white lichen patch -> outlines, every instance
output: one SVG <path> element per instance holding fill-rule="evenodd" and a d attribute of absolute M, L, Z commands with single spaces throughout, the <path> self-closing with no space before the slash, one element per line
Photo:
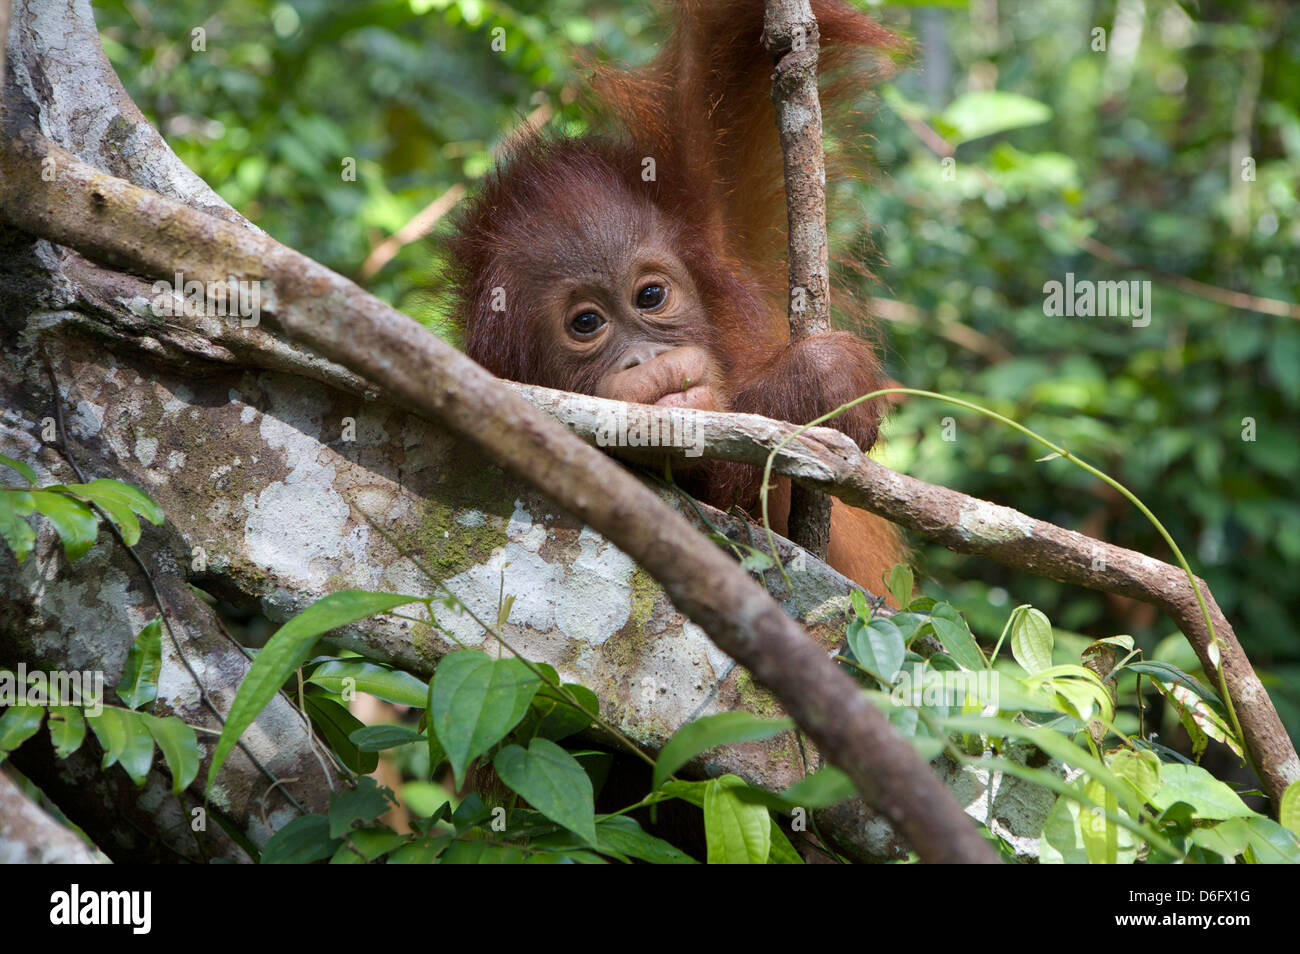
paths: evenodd
<path fill-rule="evenodd" d="M 342 554 L 344 546 L 343 532 L 349 515 L 347 503 L 333 487 L 335 475 L 333 465 L 311 469 L 301 464 L 285 481 L 272 483 L 260 493 L 245 522 L 244 537 L 249 558 L 258 566 L 275 569 L 294 585 L 317 591 L 338 570 L 333 564 Z"/>
<path fill-rule="evenodd" d="M 89 437 L 98 436 L 102 427 L 106 407 L 84 400 L 77 403 L 69 423 L 75 433 Z"/>
<path fill-rule="evenodd" d="M 959 516 L 958 529 L 964 540 L 991 540 L 1006 542 L 1033 537 L 1033 524 L 1031 518 L 1012 509 L 984 501 L 974 501 L 963 506 Z"/>
<path fill-rule="evenodd" d="M 491 625 L 496 624 L 499 595 L 515 597 L 507 622 L 507 632 L 522 627 L 541 633 L 548 633 L 556 628 L 556 592 L 559 574 L 556 567 L 539 556 L 534 549 L 527 549 L 514 540 L 493 553 L 488 560 L 444 581 L 449 590 L 474 614 Z M 468 613 L 455 613 L 441 606 L 435 606 L 435 615 L 444 628 L 468 645 L 479 645 L 485 637 L 483 629 Z"/>
<path fill-rule="evenodd" d="M 579 537 L 580 553 L 569 572 L 560 581 L 556 596 L 557 608 L 556 619 L 560 629 L 568 638 L 596 646 L 601 645 L 626 624 L 631 612 L 631 579 L 636 567 L 632 559 L 589 528 L 583 527 Z"/>
<path fill-rule="evenodd" d="M 454 518 L 457 523 L 464 527 L 473 528 L 483 526 L 486 520 L 485 516 L 481 511 L 471 509 L 457 512 Z"/>
<path fill-rule="evenodd" d="M 134 451 L 135 458 L 146 467 L 152 466 L 158 451 L 158 441 L 155 437 L 139 435 L 136 440 Z"/>

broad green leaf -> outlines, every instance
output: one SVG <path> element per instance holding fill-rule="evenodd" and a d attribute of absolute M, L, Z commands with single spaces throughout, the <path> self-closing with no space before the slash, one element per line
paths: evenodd
<path fill-rule="evenodd" d="M 522 850 L 516 846 L 486 841 L 459 841 L 451 843 L 437 860 L 441 864 L 521 864 L 524 860 Z"/>
<path fill-rule="evenodd" d="M 977 672 L 987 667 L 987 662 L 964 619 L 954 606 L 946 602 L 935 604 L 931 611 L 931 624 L 936 636 L 950 655 L 966 669 Z"/>
<path fill-rule="evenodd" d="M 295 818 L 274 834 L 262 850 L 260 864 L 304 864 L 331 857 L 339 848 L 342 839 L 330 837 L 328 820 L 324 815 L 314 814 Z"/>
<path fill-rule="evenodd" d="M 161 669 L 161 615 L 144 626 L 135 638 L 129 651 L 117 689 L 118 696 L 129 709 L 137 709 L 154 701 L 157 696 L 158 680 Z"/>
<path fill-rule="evenodd" d="M 541 681 L 517 658 L 495 660 L 478 650 L 462 650 L 448 655 L 439 662 L 432 682 L 430 696 L 430 725 L 446 753 L 458 785 L 463 784 L 465 771 L 470 761 L 485 752 L 498 742 L 522 720 Z"/>
<path fill-rule="evenodd" d="M 24 517 L 34 512 L 35 502 L 30 492 L 23 490 L 0 490 L 0 536 L 14 554 L 16 562 L 22 564 L 33 549 L 35 538 L 35 533 Z"/>
<path fill-rule="evenodd" d="M 163 755 L 173 780 L 172 791 L 178 796 L 195 780 L 199 767 L 199 758 L 196 734 L 193 728 L 176 716 L 160 718 L 146 713 L 141 713 L 144 723 Z"/>
<path fill-rule="evenodd" d="M 884 618 L 875 618 L 865 623 L 855 620 L 847 628 L 847 641 L 859 663 L 882 678 L 887 688 L 893 685 L 902 667 L 906 650 L 904 638 L 892 621 Z"/>
<path fill-rule="evenodd" d="M 1130 783 L 1143 800 L 1150 803 L 1161 782 L 1161 762 L 1154 752 L 1143 750 L 1120 749 L 1107 757 L 1106 761 L 1109 768 L 1120 778 Z"/>
<path fill-rule="evenodd" d="M 700 808 L 703 808 L 705 791 L 712 781 L 696 781 L 668 780 L 660 788 L 664 793 Z"/>
<path fill-rule="evenodd" d="M 1161 776 L 1162 785 L 1150 801 L 1158 810 L 1164 810 L 1180 800 L 1192 806 L 1198 818 L 1204 820 L 1219 820 L 1235 817 L 1248 817 L 1254 814 L 1231 788 L 1211 775 L 1207 770 L 1195 765 L 1170 763 L 1162 765 Z"/>
<path fill-rule="evenodd" d="M 374 771 L 378 764 L 378 753 L 360 750 L 350 739 L 351 735 L 365 726 L 344 707 L 333 700 L 312 692 L 304 696 L 304 705 L 315 729 L 348 769 L 363 775 Z"/>
<path fill-rule="evenodd" d="M 1029 608 L 1019 612 L 1013 622 L 1010 643 L 1014 658 L 1030 676 L 1051 668 L 1052 663 L 1053 637 L 1051 624 L 1045 614 L 1035 608 Z"/>
<path fill-rule="evenodd" d="M 804 860 L 792 844 L 776 818 L 769 815 L 770 829 L 770 846 L 767 864 L 804 864 Z"/>
<path fill-rule="evenodd" d="M 388 858 L 388 864 L 432 864 L 437 861 L 439 855 L 451 842 L 451 837 L 446 835 L 430 838 L 418 838 L 394 851 Z"/>
<path fill-rule="evenodd" d="M 1102 808 L 1097 810 L 1085 806 L 1080 808 L 1079 817 L 1080 829 L 1086 854 L 1091 864 L 1115 864 L 1118 859 L 1118 828 L 1108 823 L 1107 813 L 1113 815 L 1119 811 L 1117 799 L 1101 783 L 1094 780 L 1086 780 L 1083 790 L 1085 795 Z"/>
<path fill-rule="evenodd" d="M 1060 794 L 1050 811 L 1039 838 L 1039 864 L 1088 864 L 1089 856 L 1081 824 L 1083 814 L 1094 812 L 1066 794 Z M 1136 861 L 1140 841 L 1129 827 L 1125 827 L 1123 823 L 1137 827 L 1133 822 L 1116 809 L 1109 818 L 1103 813 L 1099 824 L 1094 817 L 1088 820 L 1096 832 L 1103 823 L 1107 830 L 1116 832 L 1115 863 L 1130 864 Z"/>
<path fill-rule="evenodd" d="M 85 716 L 104 750 L 101 768 L 106 769 L 119 762 L 137 786 L 143 786 L 153 761 L 154 741 L 152 734 L 142 718 L 143 714 L 118 708 L 105 707 L 98 716 Z"/>
<path fill-rule="evenodd" d="M 363 777 L 358 779 L 355 786 L 331 793 L 329 800 L 329 832 L 332 837 L 343 838 L 352 828 L 354 822 L 375 820 L 392 808 L 392 802 L 386 789 L 381 788 L 374 778 Z"/>
<path fill-rule="evenodd" d="M 661 751 L 654 768 L 652 788 L 658 790 L 672 774 L 699 754 L 722 745 L 766 739 L 794 728 L 792 719 L 764 720 L 746 711 L 739 710 L 702 717 L 687 724 L 677 731 Z"/>
<path fill-rule="evenodd" d="M 1254 815 L 1244 820 L 1250 831 L 1250 846 L 1257 862 L 1267 864 L 1300 864 L 1300 836 L 1292 832 L 1265 816 Z"/>
<path fill-rule="evenodd" d="M 856 618 L 865 621 L 871 617 L 871 610 L 863 593 L 856 589 L 850 590 L 850 600 L 852 608 Z"/>
<path fill-rule="evenodd" d="M 832 766 L 827 766 L 805 777 L 784 790 L 781 794 L 783 801 L 792 806 L 797 806 L 812 810 L 826 807 L 857 796 L 857 791 L 849 777 L 840 770 Z"/>
<path fill-rule="evenodd" d="M 934 121 L 935 125 L 948 140 L 956 145 L 991 135 L 1048 121 L 1054 115 L 1049 105 L 1019 94 L 1003 91 L 989 90 L 962 94 L 952 101 Z"/>
<path fill-rule="evenodd" d="M 45 713 L 44 706 L 13 705 L 8 707 L 0 716 L 0 762 L 39 730 Z"/>
<path fill-rule="evenodd" d="M 527 750 L 517 745 L 507 746 L 496 755 L 493 764 L 501 780 L 547 818 L 572 832 L 594 847 L 598 843 L 594 815 L 594 797 L 591 781 L 577 761 L 564 749 L 549 740 L 537 738 L 531 741 Z"/>
<path fill-rule="evenodd" d="M 1281 825 L 1296 835 L 1300 837 L 1300 778 L 1289 784 L 1280 801 L 1279 814 L 1278 820 Z"/>
<path fill-rule="evenodd" d="M 706 784 L 704 798 L 704 811 L 708 864 L 766 864 L 771 850 L 771 822 L 767 809 L 761 805 L 747 803 L 736 796 L 733 789 L 747 784 L 734 775 L 725 775 Z"/>
<path fill-rule="evenodd" d="M 17 471 L 27 484 L 34 486 L 39 482 L 35 471 L 27 464 L 4 455 L 0 455 L 0 465 L 10 468 Z"/>
<path fill-rule="evenodd" d="M 237 693 L 213 754 L 206 787 L 212 786 L 222 765 L 242 735 L 271 700 L 288 677 L 310 657 L 310 651 L 319 637 L 334 628 L 419 600 L 415 597 L 396 594 L 359 591 L 339 591 L 325 597 L 291 619 L 272 635 L 263 649 L 257 654 Z"/>
<path fill-rule="evenodd" d="M 601 851 L 623 855 L 656 864 L 697 864 L 695 860 L 668 842 L 646 833 L 634 819 L 624 816 L 613 816 L 597 823 L 597 843 Z"/>
<path fill-rule="evenodd" d="M 376 827 L 356 830 L 349 833 L 345 844 L 341 846 L 331 860 L 331 864 L 340 863 L 362 863 L 376 859 L 403 846 L 407 841 L 406 837 L 386 828 Z"/>
<path fill-rule="evenodd" d="M 887 587 L 900 609 L 906 609 L 911 599 L 914 582 L 913 571 L 909 565 L 900 563 L 891 567 L 887 575 Z"/>
<path fill-rule="evenodd" d="M 540 686 L 531 703 L 531 711 L 520 727 L 526 737 L 540 736 L 557 742 L 586 728 L 592 723 L 592 717 L 584 713 L 599 714 L 599 701 L 595 694 L 585 687 L 577 684 L 567 683 L 561 687 L 576 699 L 583 711 L 579 711 L 556 691 L 547 685 Z"/>
<path fill-rule="evenodd" d="M 349 659 L 328 661 L 316 667 L 306 682 L 318 685 L 332 693 L 341 694 L 347 689 L 363 692 L 385 701 L 414 708 L 424 708 L 427 703 L 428 686 L 425 682 L 408 673 L 397 671 L 366 661 Z"/>
<path fill-rule="evenodd" d="M 412 781 L 404 784 L 401 789 L 402 800 L 417 818 L 429 818 L 450 802 L 449 792 L 443 786 L 430 782 Z"/>
<path fill-rule="evenodd" d="M 101 478 L 86 484 L 57 485 L 48 489 L 66 492 L 91 501 L 101 507 L 119 530 L 126 545 L 133 546 L 140 539 L 140 527 L 136 514 L 159 526 L 165 518 L 161 508 L 136 486 L 119 481 Z"/>
<path fill-rule="evenodd" d="M 361 752 L 376 752 L 406 744 L 425 741 L 425 736 L 407 726 L 386 724 L 365 726 L 352 732 L 349 737 L 352 744 Z"/>
<path fill-rule="evenodd" d="M 1194 844 L 1220 855 L 1226 860 L 1230 860 L 1246 851 L 1251 842 L 1251 830 L 1245 819 L 1238 817 L 1227 819 L 1212 826 L 1194 828 L 1189 835 Z"/>
<path fill-rule="evenodd" d="M 35 509 L 49 520 L 63 542 L 66 556 L 70 561 L 79 559 L 94 545 L 98 531 L 98 518 L 87 504 L 65 494 L 41 490 L 29 492 Z"/>
<path fill-rule="evenodd" d="M 47 724 L 57 759 L 65 759 L 80 748 L 84 740 L 86 731 L 86 723 L 81 709 L 74 706 L 49 706 Z"/>

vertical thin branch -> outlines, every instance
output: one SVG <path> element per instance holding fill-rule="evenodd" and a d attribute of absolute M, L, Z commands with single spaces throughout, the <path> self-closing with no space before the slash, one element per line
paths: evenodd
<path fill-rule="evenodd" d="M 822 141 L 822 116 L 817 84 L 820 33 L 809 0 L 767 0 L 762 43 L 775 62 L 771 91 L 783 155 L 788 228 L 789 323 L 792 344 L 804 338 L 830 330 L 828 253 L 825 190 L 825 162 Z M 824 560 L 828 551 L 831 501 L 826 495 L 797 486 L 792 486 L 787 534 L 792 541 Z"/>

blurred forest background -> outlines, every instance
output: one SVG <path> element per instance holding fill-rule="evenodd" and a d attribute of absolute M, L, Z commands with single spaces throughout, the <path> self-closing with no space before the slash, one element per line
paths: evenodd
<path fill-rule="evenodd" d="M 1294 739 L 1300 737 L 1300 505 L 1300 308 L 1300 256 L 1300 5 L 1282 0 L 1198 3 L 1157 0 L 975 0 L 938 6 L 870 5 L 884 22 L 915 40 L 915 52 L 894 79 L 866 101 L 876 169 L 867 177 L 834 180 L 844 214 L 832 223 L 836 241 L 871 250 L 876 279 L 862 291 L 878 299 L 889 371 L 900 383 L 982 402 L 1069 447 L 1134 490 L 1166 525 L 1210 586 L 1272 692 Z M 660 23 L 649 0 L 106 0 L 94 5 L 105 47 L 127 90 L 183 160 L 254 223 L 446 334 L 435 297 L 436 247 L 427 238 L 406 244 L 376 270 L 375 249 L 449 189 L 474 188 L 503 137 L 544 102 L 556 107 L 555 127 L 582 132 L 580 50 L 630 66 L 653 55 Z M 1152 526 L 1108 488 L 1061 460 L 1036 464 L 1040 451 L 999 424 L 932 401 L 912 398 L 895 411 L 883 461 L 906 472 L 1166 560 L 1171 556 Z M 1052 617 L 1063 653 L 1092 638 L 1131 632 L 1148 653 L 1196 672 L 1195 658 L 1165 618 L 1146 608 L 917 544 L 915 562 L 924 592 L 961 606 L 981 639 L 995 639 L 1013 605 L 1029 601 Z M 1045 316 L 1043 285 L 1067 274 L 1098 281 L 1152 280 L 1151 321 Z M 496 27 L 504 28 L 505 51 L 490 46 Z M 340 173 L 347 156 L 355 160 L 355 182 Z M 956 419 L 956 440 L 943 440 L 948 416 Z"/>

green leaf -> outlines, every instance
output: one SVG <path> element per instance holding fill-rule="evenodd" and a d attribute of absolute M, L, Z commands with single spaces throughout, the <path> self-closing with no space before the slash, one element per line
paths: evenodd
<path fill-rule="evenodd" d="M 372 663 L 360 660 L 330 660 L 316 667 L 307 682 L 320 686 L 335 694 L 341 694 L 348 688 L 371 695 L 385 701 L 414 708 L 424 708 L 427 703 L 428 686 L 425 682 L 408 673 L 394 670 Z"/>
<path fill-rule="evenodd" d="M 195 780 L 199 767 L 198 743 L 194 729 L 178 717 L 172 716 L 160 718 L 146 713 L 141 713 L 144 723 L 163 755 L 173 780 L 172 788 L 173 794 L 180 795 Z"/>
<path fill-rule="evenodd" d="M 811 810 L 823 808 L 857 796 L 857 790 L 846 774 L 833 766 L 827 766 L 789 786 L 781 794 L 782 800 L 792 806 L 802 807 Z"/>
<path fill-rule="evenodd" d="M 470 761 L 500 741 L 526 714 L 540 681 L 520 660 L 513 658 L 494 660 L 478 650 L 462 650 L 448 655 L 440 661 L 435 672 L 430 695 L 430 723 L 449 760 L 458 786 L 464 784 L 464 772 Z"/>
<path fill-rule="evenodd" d="M 892 686 L 902 666 L 906 650 L 904 638 L 892 621 L 884 618 L 874 618 L 865 623 L 855 620 L 847 628 L 847 640 L 858 662 L 882 678 L 886 688 Z"/>
<path fill-rule="evenodd" d="M 597 823 L 597 845 L 602 852 L 618 854 L 657 864 L 697 864 L 695 860 L 668 842 L 646 833 L 634 819 L 624 816 L 613 816 Z"/>
<path fill-rule="evenodd" d="M 1280 801 L 1279 814 L 1278 820 L 1281 825 L 1296 835 L 1300 836 L 1300 778 L 1289 784 Z"/>
<path fill-rule="evenodd" d="M 1150 802 L 1161 784 L 1161 762 L 1154 752 L 1147 750 L 1136 751 L 1128 749 L 1120 749 L 1106 759 L 1108 767 L 1119 777 L 1130 783 L 1144 801 Z"/>
<path fill-rule="evenodd" d="M 295 818 L 273 835 L 262 850 L 260 864 L 304 864 L 330 857 L 335 854 L 341 843 L 341 839 L 331 837 L 329 833 L 329 821 L 324 815 L 313 814 Z"/>
<path fill-rule="evenodd" d="M 864 622 L 871 617 L 871 610 L 863 593 L 856 589 L 850 590 L 850 600 L 852 608 L 856 617 Z"/>
<path fill-rule="evenodd" d="M 584 713 L 599 714 L 599 700 L 592 691 L 578 684 L 566 683 L 561 686 L 565 691 L 573 696 L 584 711 L 580 712 L 557 691 L 544 684 L 532 698 L 530 717 L 520 724 L 525 737 L 539 736 L 557 742 L 586 728 L 591 724 L 592 718 Z"/>
<path fill-rule="evenodd" d="M 106 707 L 96 716 L 86 715 L 87 720 L 104 750 L 101 768 L 106 769 L 119 762 L 137 786 L 143 786 L 153 762 L 154 738 L 139 713 L 122 709 Z"/>
<path fill-rule="evenodd" d="M 376 827 L 360 829 L 350 832 L 344 845 L 342 845 L 331 860 L 331 864 L 340 863 L 361 863 L 374 860 L 403 846 L 407 840 L 405 836 L 386 828 Z"/>
<path fill-rule="evenodd" d="M 439 858 L 439 864 L 520 864 L 524 859 L 522 850 L 515 846 L 480 840 L 452 842 Z"/>
<path fill-rule="evenodd" d="M 331 837 L 342 838 L 349 832 L 356 821 L 373 821 L 393 807 L 389 792 L 370 777 L 360 777 L 354 787 L 331 793 L 329 800 L 329 833 Z"/>
<path fill-rule="evenodd" d="M 1083 793 L 1099 806 L 1099 810 L 1081 805 L 1079 813 L 1080 830 L 1086 854 L 1091 864 L 1115 864 L 1118 860 L 1119 840 L 1117 827 L 1109 824 L 1106 813 L 1113 815 L 1119 811 L 1118 800 L 1099 781 L 1089 779 L 1084 783 Z"/>
<path fill-rule="evenodd" d="M 391 854 L 388 860 L 388 864 L 431 864 L 436 862 L 440 853 L 451 843 L 451 837 L 446 835 L 429 838 L 419 838 L 399 848 Z"/>
<path fill-rule="evenodd" d="M 709 864 L 766 864 L 771 848 L 771 824 L 767 809 L 760 805 L 747 803 L 737 797 L 732 789 L 747 784 L 733 774 L 709 781 L 705 789 L 704 806 L 707 858 Z"/>
<path fill-rule="evenodd" d="M 86 730 L 86 723 L 81 709 L 75 706 L 49 706 L 47 724 L 57 759 L 65 759 L 78 750 L 84 741 Z"/>
<path fill-rule="evenodd" d="M 118 696 L 129 709 L 137 709 L 154 701 L 157 696 L 158 681 L 161 669 L 161 616 L 157 616 L 138 633 L 129 651 L 117 689 Z"/>
<path fill-rule="evenodd" d="M 803 859 L 794 847 L 776 819 L 769 815 L 770 825 L 770 847 L 767 864 L 804 864 Z"/>
<path fill-rule="evenodd" d="M 80 558 L 94 545 L 98 531 L 98 518 L 87 504 L 65 494 L 41 490 L 29 492 L 35 509 L 49 520 L 63 542 L 67 558 L 72 561 Z"/>
<path fill-rule="evenodd" d="M 1244 819 L 1250 831 L 1250 845 L 1257 861 L 1266 864 L 1300 864 L 1300 837 L 1267 817 L 1256 815 Z"/>
<path fill-rule="evenodd" d="M 5 466 L 17 471 L 28 485 L 35 486 L 38 481 L 35 471 L 27 464 L 4 455 L 0 455 L 0 465 Z"/>
<path fill-rule="evenodd" d="M 950 142 L 957 145 L 987 136 L 1048 121 L 1053 115 L 1051 108 L 1043 103 L 1016 93 L 992 90 L 966 93 L 958 97 L 935 119 L 935 124 Z"/>
<path fill-rule="evenodd" d="M 576 760 L 565 750 L 549 740 L 537 738 L 531 741 L 527 751 L 517 745 L 507 746 L 498 753 L 493 764 L 503 782 L 549 819 L 572 832 L 594 847 L 598 844 L 594 815 L 594 795 L 590 779 Z"/>
<path fill-rule="evenodd" d="M 1240 758 L 1243 754 L 1243 749 L 1223 715 L 1222 709 L 1191 690 L 1183 684 L 1171 684 L 1153 677 L 1152 683 L 1175 711 L 1193 743 L 1192 748 L 1194 758 L 1198 759 L 1211 738 L 1223 743 Z"/>
<path fill-rule="evenodd" d="M 23 705 L 14 705 L 7 708 L 0 716 L 0 762 L 2 762 L 25 741 L 39 730 L 45 713 L 44 707 Z"/>
<path fill-rule="evenodd" d="M 136 515 L 140 515 L 153 524 L 160 525 L 165 517 L 161 508 L 136 486 L 115 480 L 101 478 L 86 484 L 58 485 L 47 489 L 70 493 L 90 501 L 100 506 L 120 531 L 126 545 L 133 546 L 140 539 L 140 527 Z"/>
<path fill-rule="evenodd" d="M 677 731 L 661 751 L 655 764 L 652 789 L 658 790 L 672 774 L 699 754 L 722 745 L 766 739 L 794 728 L 792 719 L 764 720 L 746 711 L 738 710 L 704 717 L 690 722 Z"/>
<path fill-rule="evenodd" d="M 286 623 L 270 637 L 266 645 L 256 656 L 236 695 L 214 751 L 206 785 L 211 788 L 222 765 L 242 735 L 271 700 L 288 677 L 309 658 L 311 649 L 321 635 L 337 627 L 419 600 L 411 596 L 350 590 L 336 592 L 321 599 Z"/>
<path fill-rule="evenodd" d="M 376 752 L 406 744 L 425 741 L 425 735 L 407 726 L 386 724 L 365 726 L 352 732 L 349 736 L 350 741 L 360 752 Z"/>
<path fill-rule="evenodd" d="M 888 572 L 886 585 L 900 609 L 906 609 L 910 601 L 914 583 L 913 571 L 909 565 L 900 563 L 892 566 Z"/>
<path fill-rule="evenodd" d="M 350 736 L 365 726 L 343 706 L 332 700 L 313 692 L 304 696 L 304 705 L 315 729 L 323 738 L 328 746 L 351 771 L 364 774 L 374 771 L 378 764 L 378 755 L 373 752 L 363 752 L 351 741 Z"/>
<path fill-rule="evenodd" d="M 34 512 L 35 502 L 30 492 L 23 490 L 0 490 L 0 535 L 13 553 L 16 561 L 22 564 L 33 549 L 35 538 L 34 532 L 24 517 Z"/>
<path fill-rule="evenodd" d="M 1026 672 L 1032 675 L 1052 667 L 1053 636 L 1051 624 L 1045 614 L 1031 607 L 1019 612 L 1013 623 L 1010 642 L 1013 656 Z"/>
<path fill-rule="evenodd" d="M 966 669 L 977 672 L 987 667 L 987 661 L 970 631 L 968 624 L 955 607 L 944 601 L 935 605 L 931 611 L 931 624 L 936 636 L 950 655 Z"/>
<path fill-rule="evenodd" d="M 1245 852 L 1250 845 L 1252 832 L 1245 819 L 1237 817 L 1228 819 L 1211 826 L 1194 828 L 1190 834 L 1191 841 L 1198 846 L 1221 855 L 1225 860 L 1229 860 Z"/>
<path fill-rule="evenodd" d="M 1226 784 L 1218 780 L 1200 766 L 1170 763 L 1162 765 L 1161 776 L 1162 784 L 1150 802 L 1159 810 L 1164 810 L 1180 800 L 1192 806 L 1198 818 L 1204 820 L 1221 820 L 1234 817 L 1248 817 L 1255 814 Z"/>

